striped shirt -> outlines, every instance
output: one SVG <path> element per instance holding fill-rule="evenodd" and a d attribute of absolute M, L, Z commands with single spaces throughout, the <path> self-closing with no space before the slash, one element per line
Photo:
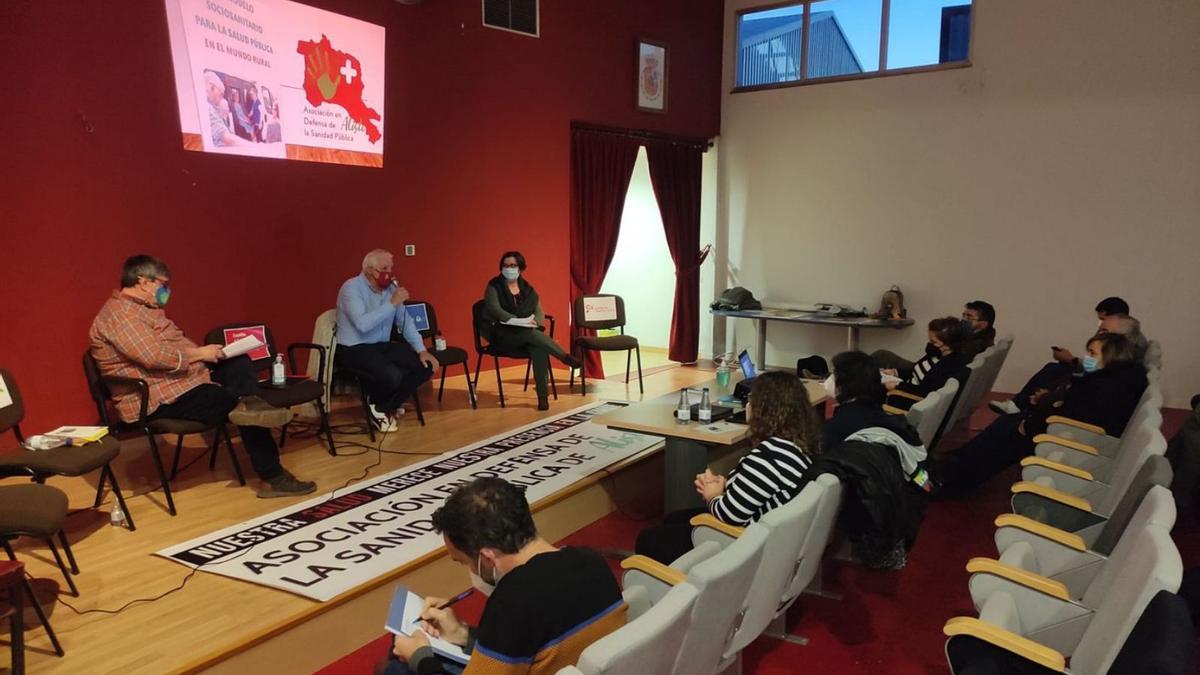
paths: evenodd
<path fill-rule="evenodd" d="M 911 377 L 909 381 L 913 385 L 920 385 L 926 376 L 941 359 L 941 355 L 933 356 L 927 354 L 914 364 Z"/>
<path fill-rule="evenodd" d="M 185 337 L 181 329 L 168 318 L 161 307 L 144 303 L 117 290 L 103 306 L 95 318 L 89 332 L 90 350 L 103 376 L 119 376 L 146 380 L 149 392 L 147 414 L 153 413 L 160 405 L 174 402 L 183 394 L 200 385 L 211 382 L 208 368 L 202 363 L 188 363 L 183 351 L 198 346 Z M 127 423 L 138 420 L 140 396 L 133 390 L 113 391 L 115 405 L 120 418 Z"/>
<path fill-rule="evenodd" d="M 772 437 L 763 441 L 744 456 L 730 475 L 723 493 L 710 501 L 708 505 L 709 511 L 723 522 L 744 527 L 757 520 L 767 512 L 788 502 L 799 493 L 803 483 L 803 474 L 811 464 L 811 459 L 798 445 L 779 437 Z"/>

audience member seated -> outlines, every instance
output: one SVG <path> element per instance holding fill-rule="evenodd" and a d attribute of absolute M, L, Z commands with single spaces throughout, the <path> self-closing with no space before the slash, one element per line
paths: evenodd
<path fill-rule="evenodd" d="M 145 402 L 148 419 L 187 419 L 218 427 L 230 422 L 238 425 L 242 440 L 257 475 L 266 483 L 257 492 L 263 498 L 303 495 L 315 491 L 316 483 L 298 480 L 280 465 L 278 448 L 269 427 L 283 426 L 293 417 L 290 410 L 271 407 L 257 395 L 258 383 L 248 356 L 225 359 L 221 345 L 196 346 L 165 314 L 164 308 L 170 296 L 170 270 L 164 262 L 150 255 L 138 255 L 125 260 L 120 287 L 104 304 L 89 329 L 90 351 L 102 375 L 141 379 L 147 383 L 149 400 Z M 136 389 L 112 387 L 116 412 L 124 422 L 138 422 L 141 401 Z"/>
<path fill-rule="evenodd" d="M 551 674 L 576 663 L 582 651 L 596 640 L 625 624 L 627 610 L 619 587 L 604 559 L 592 550 L 568 547 L 559 549 L 538 536 L 523 490 L 499 478 L 480 478 L 458 488 L 432 516 L 433 526 L 443 535 L 450 558 L 468 569 L 473 585 L 488 597 L 478 628 L 467 627 L 451 609 L 438 609 L 447 600 L 428 596 L 422 615 L 422 629 L 411 637 L 396 635 L 392 657 L 375 670 L 388 675 L 450 673 L 463 672 L 461 665 L 441 661 L 430 648 L 426 633 L 462 646 L 471 654 L 465 673 L 512 674 Z"/>
<path fill-rule="evenodd" d="M 967 362 L 958 350 L 963 337 L 961 322 L 953 317 L 945 317 L 929 321 L 928 327 L 929 342 L 922 356 L 905 375 L 899 370 L 877 363 L 887 374 L 902 378 L 901 382 L 889 382 L 884 385 L 889 392 L 896 391 L 922 398 L 942 387 L 949 379 L 957 374 Z M 906 410 L 916 401 L 910 397 L 889 395 L 888 404 Z"/>
<path fill-rule="evenodd" d="M 859 351 L 840 353 L 833 358 L 834 373 L 824 382 L 827 392 L 837 403 L 832 416 L 823 426 L 821 448 L 832 449 L 850 437 L 866 429 L 877 428 L 888 430 L 904 440 L 906 444 L 913 446 L 923 446 L 919 436 L 903 415 L 894 415 L 883 411 L 886 389 L 882 383 L 879 369 L 871 356 Z"/>
<path fill-rule="evenodd" d="M 1014 414 L 1030 408 L 1032 396 L 1039 390 L 1048 388 L 1058 381 L 1080 371 L 1080 359 L 1069 350 L 1052 345 L 1052 362 L 1048 363 L 1032 377 L 1013 398 L 1007 401 L 989 401 L 989 407 L 994 411 L 1001 414 Z M 1098 320 L 1097 332 L 1120 332 L 1121 319 L 1129 316 L 1130 309 L 1128 303 L 1119 297 L 1108 297 L 1099 302 L 1094 309 Z M 1145 341 L 1139 330 L 1137 340 Z M 1127 331 L 1132 327 L 1126 322 Z"/>
<path fill-rule="evenodd" d="M 484 297 L 487 316 L 498 324 L 481 328 L 481 334 L 490 342 L 505 350 L 524 351 L 530 355 L 539 410 L 548 410 L 549 362 L 549 357 L 553 356 L 571 368 L 580 368 L 581 362 L 566 351 L 540 328 L 546 319 L 537 291 L 522 275 L 528 266 L 524 257 L 519 251 L 509 251 L 502 255 L 499 266 L 500 274 L 489 281 L 485 289 Z"/>
<path fill-rule="evenodd" d="M 958 351 L 965 363 L 969 363 L 973 358 L 995 344 L 996 331 L 994 327 L 995 319 L 995 309 L 990 303 L 980 300 L 974 300 L 965 305 L 961 317 L 961 322 L 963 338 L 959 346 Z"/>
<path fill-rule="evenodd" d="M 1098 333 L 1087 342 L 1087 355 L 1081 359 L 1082 376 L 1062 379 L 1051 389 L 1041 388 L 1032 396 L 1029 409 L 999 417 L 980 434 L 944 459 L 931 462 L 930 470 L 934 478 L 936 494 L 947 497 L 960 496 L 995 474 L 1033 452 L 1035 436 L 1045 431 L 1047 417 L 1059 415 L 1104 428 L 1108 434 L 1118 436 L 1122 434 L 1147 384 L 1146 372 L 1136 355 L 1136 347 L 1126 336 L 1114 333 Z"/>
<path fill-rule="evenodd" d="M 754 447 L 741 459 L 728 478 L 707 471 L 696 476 L 695 487 L 704 500 L 706 508 L 679 511 L 666 515 L 663 524 L 642 530 L 637 539 L 636 552 L 668 564 L 692 548 L 690 518 L 706 512 L 731 525 L 743 527 L 755 522 L 767 512 L 788 502 L 799 493 L 805 483 L 805 473 L 812 462 L 810 456 L 819 453 L 820 421 L 801 380 L 789 373 L 771 370 L 754 378 L 746 410 L 750 437 Z"/>
<path fill-rule="evenodd" d="M 373 423 L 382 431 L 389 432 L 397 429 L 397 418 L 403 414 L 405 403 L 440 365 L 437 360 L 426 348 L 418 328 L 402 303 L 409 298 L 408 290 L 398 284 L 393 274 L 393 255 L 385 249 L 374 249 L 364 257 L 361 274 L 344 282 L 338 294 L 335 365 L 361 372 L 367 376 L 366 386 Z M 405 340 L 399 342 L 391 342 L 391 332 L 394 324 Z"/>
<path fill-rule="evenodd" d="M 898 569 L 904 567 L 923 517 L 929 481 L 923 467 L 927 453 L 916 430 L 911 427 L 904 416 L 887 414 L 882 407 L 885 391 L 878 368 L 873 358 L 861 352 L 845 352 L 833 357 L 834 372 L 826 382 L 826 388 L 839 404 L 823 428 L 822 443 L 823 451 L 806 474 L 806 481 L 824 473 L 837 475 L 846 487 L 846 502 L 839 527 L 851 542 L 856 555 L 865 566 L 876 569 Z"/>

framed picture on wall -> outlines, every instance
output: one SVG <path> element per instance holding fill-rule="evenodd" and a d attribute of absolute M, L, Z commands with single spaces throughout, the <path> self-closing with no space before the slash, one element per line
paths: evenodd
<path fill-rule="evenodd" d="M 667 112 L 668 76 L 668 48 L 666 44 L 649 40 L 640 39 L 637 46 L 637 65 L 636 74 L 637 108 L 643 111 L 662 113 Z"/>

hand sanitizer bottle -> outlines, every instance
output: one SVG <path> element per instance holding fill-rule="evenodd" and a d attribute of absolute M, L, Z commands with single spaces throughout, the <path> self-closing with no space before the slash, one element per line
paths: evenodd
<path fill-rule="evenodd" d="M 271 385 L 275 386 L 284 386 L 286 382 L 286 373 L 284 364 L 282 354 L 277 354 L 272 369 Z"/>

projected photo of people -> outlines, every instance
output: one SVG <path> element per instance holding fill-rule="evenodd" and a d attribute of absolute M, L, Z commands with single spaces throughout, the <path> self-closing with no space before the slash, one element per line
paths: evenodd
<path fill-rule="evenodd" d="M 206 98 L 208 103 L 210 140 L 214 147 L 231 147 L 265 143 L 280 143 L 282 139 L 277 102 L 266 86 L 215 70 L 208 69 L 203 72 Z"/>

